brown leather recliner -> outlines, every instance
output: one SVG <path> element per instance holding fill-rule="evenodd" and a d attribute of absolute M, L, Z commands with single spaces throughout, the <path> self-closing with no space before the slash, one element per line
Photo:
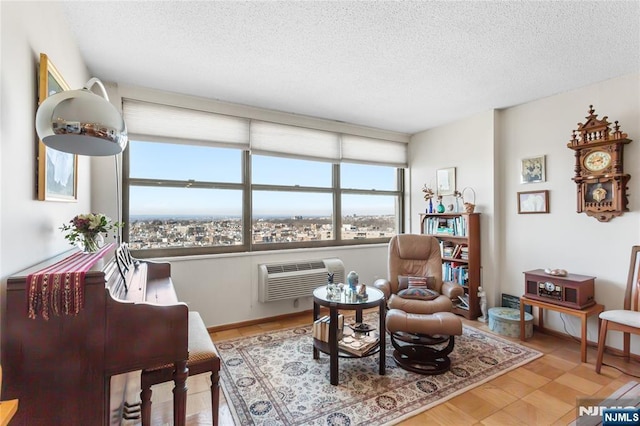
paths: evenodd
<path fill-rule="evenodd" d="M 438 312 L 450 312 L 453 306 L 452 301 L 457 301 L 459 296 L 464 294 L 463 288 L 459 284 L 442 281 L 442 261 L 440 248 L 438 240 L 433 236 L 417 234 L 402 234 L 391 237 L 388 247 L 388 278 L 375 280 L 374 286 L 383 291 L 387 300 L 388 309 L 399 309 L 405 312 L 419 314 L 430 314 Z M 407 278 L 412 276 L 431 277 L 429 288 L 438 292 L 439 296 L 432 300 L 418 300 L 399 297 L 397 293 L 406 287 Z"/>
<path fill-rule="evenodd" d="M 459 284 L 442 281 L 442 258 L 438 240 L 434 236 L 415 234 L 401 234 L 391 238 L 388 248 L 388 279 L 378 279 L 373 285 L 383 291 L 387 300 L 388 311 L 385 323 L 394 349 L 393 358 L 402 368 L 422 374 L 440 374 L 449 370 L 451 362 L 448 356 L 454 349 L 454 336 L 462 334 L 462 320 L 452 313 L 452 300 L 458 300 L 458 296 L 465 294 L 463 289 Z M 410 298 L 411 294 L 403 294 L 408 284 L 409 277 L 427 277 L 427 287 L 436 293 L 418 291 L 419 298 Z M 448 345 L 440 347 L 446 340 Z"/>

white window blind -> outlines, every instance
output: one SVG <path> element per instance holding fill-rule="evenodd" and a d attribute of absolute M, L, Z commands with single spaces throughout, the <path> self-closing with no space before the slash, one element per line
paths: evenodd
<path fill-rule="evenodd" d="M 282 155 L 300 158 L 335 162 L 339 162 L 340 156 L 340 141 L 337 133 L 260 121 L 251 121 L 251 150 L 252 154 L 275 155 Z"/>
<path fill-rule="evenodd" d="M 343 134 L 341 139 L 342 151 L 342 160 L 359 163 L 385 165 L 399 167 L 407 167 L 407 144 L 400 142 L 369 138 L 351 135 Z"/>
<path fill-rule="evenodd" d="M 282 156 L 331 162 L 336 163 L 343 161 L 367 164 L 375 164 L 399 167 L 407 167 L 407 143 L 358 136 L 257 120 L 180 107 L 123 98 L 123 114 L 130 138 L 149 141 L 227 146 L 243 149 L 250 149 L 254 154 Z"/>
<path fill-rule="evenodd" d="M 123 116 L 131 139 L 136 138 L 141 140 L 166 141 L 192 143 L 200 143 L 218 146 L 230 146 L 245 149 L 249 149 L 249 120 L 244 118 L 230 116 L 197 110 L 128 99 L 123 99 Z"/>

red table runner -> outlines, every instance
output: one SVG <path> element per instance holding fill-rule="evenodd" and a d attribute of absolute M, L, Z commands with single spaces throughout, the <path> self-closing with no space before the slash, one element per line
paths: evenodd
<path fill-rule="evenodd" d="M 77 315 L 84 306 L 84 288 L 86 272 L 98 261 L 113 244 L 109 243 L 95 253 L 87 253 L 79 252 L 72 255 L 39 271 L 28 275 L 27 280 L 27 290 L 28 318 L 35 319 L 39 313 L 45 320 L 49 319 L 51 312 L 58 317 L 62 314 L 71 315 Z"/>

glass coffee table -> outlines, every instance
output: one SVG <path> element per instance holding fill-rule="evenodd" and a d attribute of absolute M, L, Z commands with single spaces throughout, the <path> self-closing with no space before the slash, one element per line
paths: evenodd
<path fill-rule="evenodd" d="M 326 285 L 315 289 L 313 293 L 314 302 L 313 311 L 313 321 L 318 320 L 321 306 L 329 308 L 330 313 L 328 342 L 313 338 L 313 358 L 318 360 L 320 351 L 330 356 L 330 383 L 338 386 L 338 358 L 357 358 L 379 354 L 379 375 L 385 375 L 385 348 L 386 344 L 385 317 L 386 310 L 384 293 L 376 288 L 367 286 L 366 290 L 368 296 L 366 300 L 360 300 L 349 296 L 348 292 L 344 291 L 334 298 L 328 297 Z M 355 310 L 355 322 L 361 324 L 363 319 L 363 310 L 375 307 L 379 307 L 379 323 L 378 328 L 379 340 L 375 347 L 361 356 L 350 353 L 339 349 L 338 342 L 338 310 Z"/>

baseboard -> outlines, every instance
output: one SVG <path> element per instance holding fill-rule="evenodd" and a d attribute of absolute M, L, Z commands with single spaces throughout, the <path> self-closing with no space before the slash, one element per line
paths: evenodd
<path fill-rule="evenodd" d="M 211 333 L 217 332 L 244 327 L 276 321 L 285 320 L 301 316 L 310 315 L 314 314 L 312 310 L 306 310 L 298 312 L 263 318 L 245 321 L 234 323 L 226 324 L 218 326 L 207 327 L 208 332 Z"/>
<path fill-rule="evenodd" d="M 538 326 L 534 324 L 534 329 L 539 332 L 555 337 L 565 340 L 572 341 L 576 341 L 580 344 L 580 338 L 571 335 L 546 328 L 540 330 Z M 619 349 L 608 346 L 605 346 L 605 353 L 609 353 L 618 356 L 623 356 L 623 351 Z M 640 354 L 630 353 L 630 358 L 636 361 L 640 361 Z M 597 348 L 598 344 L 595 342 L 588 340 L 586 345 L 592 347 Z"/>

